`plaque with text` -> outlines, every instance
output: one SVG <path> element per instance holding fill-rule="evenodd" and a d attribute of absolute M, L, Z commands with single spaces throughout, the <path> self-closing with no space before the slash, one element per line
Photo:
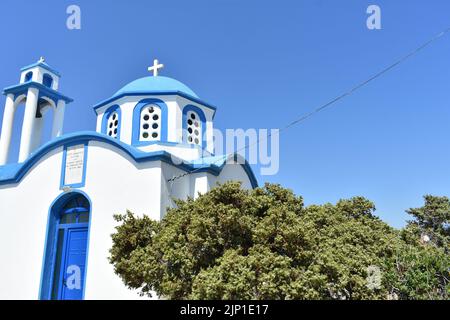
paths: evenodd
<path fill-rule="evenodd" d="M 65 167 L 64 185 L 74 185 L 83 183 L 84 164 L 85 158 L 85 145 L 77 145 L 75 146 L 67 147 Z"/>

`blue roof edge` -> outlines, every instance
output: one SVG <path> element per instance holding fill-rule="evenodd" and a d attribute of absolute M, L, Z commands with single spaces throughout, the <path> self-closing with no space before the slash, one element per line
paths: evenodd
<path fill-rule="evenodd" d="M 118 95 L 115 95 L 93 106 L 95 113 L 100 108 L 107 104 L 126 96 L 134 96 L 155 95 L 177 95 L 182 97 L 200 104 L 211 109 L 215 112 L 217 108 L 214 106 L 200 99 L 180 91 L 142 91 L 138 92 L 124 92 Z"/>
<path fill-rule="evenodd" d="M 187 172 L 194 170 L 197 172 L 206 172 L 218 176 L 226 164 L 227 156 L 223 156 L 223 162 L 217 165 L 213 161 L 212 163 L 205 161 L 201 162 L 195 161 L 191 162 L 179 161 L 173 162 L 173 155 L 165 151 L 144 152 L 134 147 L 109 137 L 107 135 L 98 133 L 93 131 L 84 131 L 65 135 L 55 139 L 45 144 L 38 149 L 23 163 L 12 164 L 8 164 L 4 166 L 0 166 L 0 185 L 5 185 L 19 183 L 31 168 L 43 157 L 49 152 L 59 147 L 77 142 L 82 143 L 90 141 L 97 141 L 106 143 L 119 149 L 124 152 L 133 159 L 136 163 L 159 160 L 175 166 Z M 258 188 L 258 183 L 254 174 L 249 164 L 246 160 L 245 163 L 240 164 L 248 176 L 253 188 Z M 220 158 L 218 157 L 210 157 L 213 158 Z M 238 155 L 232 155 L 235 157 Z"/>
<path fill-rule="evenodd" d="M 7 87 L 3 89 L 3 95 L 6 95 L 10 93 L 16 94 L 31 87 L 34 87 L 40 90 L 41 92 L 50 96 L 53 96 L 63 100 L 67 103 L 70 103 L 74 101 L 72 98 L 66 96 L 51 88 L 49 88 L 40 83 L 32 81 L 24 83 Z"/>
<path fill-rule="evenodd" d="M 31 64 L 22 68 L 21 69 L 22 72 L 38 66 L 43 68 L 51 72 L 56 75 L 56 76 L 61 77 L 61 74 L 57 71 L 51 67 L 47 64 L 42 62 L 38 62 Z"/>

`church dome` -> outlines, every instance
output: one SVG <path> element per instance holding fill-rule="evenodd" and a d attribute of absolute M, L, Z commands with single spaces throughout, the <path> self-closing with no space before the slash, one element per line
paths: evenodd
<path fill-rule="evenodd" d="M 198 97 L 189 87 L 177 80 L 168 77 L 160 76 L 150 76 L 148 77 L 144 77 L 131 82 L 118 91 L 114 96 L 133 93 L 157 93 L 176 92 L 180 92 L 189 95 L 193 97 L 198 98 Z"/>

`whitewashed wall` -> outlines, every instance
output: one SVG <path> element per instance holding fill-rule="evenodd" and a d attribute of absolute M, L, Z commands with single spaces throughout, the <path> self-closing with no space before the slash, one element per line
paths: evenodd
<path fill-rule="evenodd" d="M 154 219 L 159 219 L 160 209 L 160 189 L 161 171 L 159 162 L 154 162 L 143 164 L 137 164 L 124 153 L 109 145 L 98 142 L 91 142 L 89 146 L 86 185 L 82 190 L 89 196 L 92 202 L 89 247 L 85 294 L 85 299 L 132 299 L 139 298 L 136 293 L 127 289 L 119 277 L 114 274 L 113 267 L 108 260 L 109 250 L 112 246 L 111 234 L 115 231 L 114 227 L 118 224 L 112 219 L 115 213 L 125 213 L 127 209 L 139 215 L 145 214 Z"/>
<path fill-rule="evenodd" d="M 0 213 L 1 217 L 0 230 L 1 239 L 0 244 L 1 259 L 0 266 L 0 299 L 38 299 L 42 266 L 48 214 L 51 203 L 59 196 L 60 172 L 62 157 L 62 147 L 50 153 L 39 161 L 34 167 L 15 188 L 0 186 Z"/>
<path fill-rule="evenodd" d="M 162 219 L 167 207 L 174 206 L 172 198 L 185 199 L 189 196 L 194 198 L 200 193 L 205 193 L 220 182 L 231 180 L 242 180 L 244 188 L 251 188 L 251 183 L 242 167 L 238 165 L 226 165 L 218 177 L 205 173 L 198 173 L 186 176 L 171 183 L 167 180 L 185 172 L 175 167 L 159 161 L 138 164 L 122 151 L 108 144 L 94 141 L 89 143 L 88 149 L 85 187 L 79 189 L 89 197 L 92 203 L 85 291 L 85 299 L 135 299 L 139 298 L 136 292 L 127 289 L 118 276 L 114 274 L 113 267 L 108 261 L 109 251 L 112 245 L 111 235 L 115 230 L 116 223 L 112 216 L 117 213 L 125 213 L 127 209 L 139 215 L 145 214 L 156 220 Z M 61 195 L 60 184 L 63 148 L 59 147 L 42 158 L 27 174 L 18 185 L 0 186 L 0 213 L 1 217 L 0 230 L 1 239 L 0 244 L 1 259 L 0 266 L 0 299 L 38 299 L 49 210 L 53 201 Z"/>
<path fill-rule="evenodd" d="M 91 142 L 88 149 L 87 175 L 85 187 L 79 189 L 88 195 L 92 203 L 85 294 L 85 299 L 134 299 L 139 297 L 136 293 L 127 289 L 118 276 L 114 274 L 112 265 L 108 262 L 109 250 L 112 245 L 111 235 L 115 230 L 116 223 L 113 218 L 114 213 L 125 213 L 127 209 L 139 214 L 146 214 L 155 219 L 159 219 L 161 202 L 160 195 L 161 178 L 159 162 L 136 164 L 123 153 L 106 144 Z M 38 299 L 49 209 L 52 203 L 62 192 L 60 188 L 60 178 L 62 163 L 62 147 L 41 159 L 17 186 L 0 186 L 0 211 L 2 219 L 0 227 L 2 260 L 0 264 L 0 299 Z"/>

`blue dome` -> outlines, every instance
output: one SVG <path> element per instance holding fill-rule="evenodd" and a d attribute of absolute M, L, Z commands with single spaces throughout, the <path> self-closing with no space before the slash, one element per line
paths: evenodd
<path fill-rule="evenodd" d="M 117 96 L 128 93 L 150 93 L 173 92 L 181 92 L 188 95 L 198 98 L 198 96 L 188 87 L 184 84 L 174 79 L 168 77 L 158 76 L 150 76 L 148 77 L 140 78 L 128 84 L 118 91 L 114 96 Z"/>

